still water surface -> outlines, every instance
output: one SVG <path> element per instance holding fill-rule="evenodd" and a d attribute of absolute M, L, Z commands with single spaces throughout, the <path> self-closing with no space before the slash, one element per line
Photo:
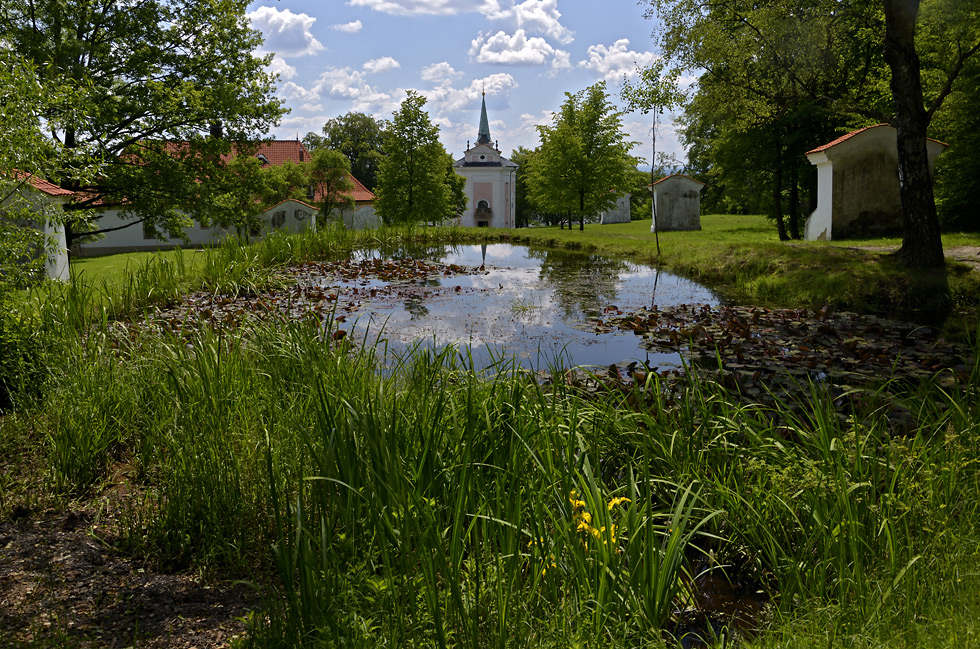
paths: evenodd
<path fill-rule="evenodd" d="M 680 365 L 678 354 L 650 352 L 640 347 L 641 339 L 630 333 L 595 333 L 588 324 L 617 309 L 624 311 L 645 307 L 684 304 L 719 304 L 718 296 L 696 283 L 651 267 L 593 254 L 501 244 L 486 245 L 451 246 L 409 251 L 415 258 L 469 267 L 479 272 L 407 282 L 402 289 L 364 301 L 352 317 L 355 331 L 372 342 L 379 334 L 396 353 L 413 345 L 439 348 L 452 343 L 471 354 L 476 367 L 486 367 L 495 359 L 514 357 L 525 369 L 546 369 L 555 361 L 562 366 L 583 365 L 605 366 L 637 360 L 661 367 Z M 343 282 L 323 277 L 323 281 L 345 292 L 392 284 L 378 279 L 360 279 Z M 406 251 L 384 254 L 377 250 L 359 253 L 368 257 L 404 256 Z"/>

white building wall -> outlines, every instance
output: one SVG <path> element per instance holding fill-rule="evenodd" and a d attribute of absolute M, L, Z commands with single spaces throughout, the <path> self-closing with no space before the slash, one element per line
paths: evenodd
<path fill-rule="evenodd" d="M 817 207 L 806 220 L 804 231 L 804 239 L 809 241 L 822 240 L 830 240 L 832 236 L 831 228 L 832 224 L 833 182 L 833 166 L 827 156 L 821 153 L 813 155 L 813 160 L 817 167 Z"/>
<path fill-rule="evenodd" d="M 600 215 L 600 224 L 627 223 L 631 222 L 631 208 L 630 201 L 631 193 L 618 196 L 615 206 Z"/>
<path fill-rule="evenodd" d="M 218 245 L 229 236 L 237 236 L 236 228 L 204 227 L 195 221 L 185 230 L 187 241 L 174 237 L 166 237 L 162 239 L 147 235 L 142 223 L 135 223 L 130 219 L 122 219 L 121 210 L 114 209 L 104 212 L 98 223 L 99 228 L 111 228 L 131 224 L 124 228 L 105 233 L 101 239 L 81 244 L 78 249 L 82 256 L 89 256 L 125 252 L 158 250 L 185 246 L 197 247 Z M 300 201 L 287 200 L 267 210 L 261 217 L 263 222 L 260 232 L 251 236 L 261 237 L 274 230 L 282 230 L 295 233 L 310 229 L 315 230 L 317 209 Z"/>

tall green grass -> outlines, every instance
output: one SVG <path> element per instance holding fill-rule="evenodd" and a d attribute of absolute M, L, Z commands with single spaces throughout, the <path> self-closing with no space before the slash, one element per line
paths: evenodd
<path fill-rule="evenodd" d="M 135 483 L 120 530 L 123 548 L 167 569 L 202 571 L 269 584 L 267 610 L 252 617 L 248 646 L 424 646 L 457 647 L 661 646 L 685 631 L 678 621 L 699 617 L 698 572 L 723 573 L 769 600 L 755 644 L 777 646 L 885 646 L 923 635 L 958 605 L 967 612 L 977 550 L 975 524 L 980 503 L 980 366 L 975 360 L 964 379 L 920 385 L 887 382 L 875 393 L 853 394 L 854 407 L 843 413 L 820 385 L 812 385 L 797 402 L 748 407 L 722 386 L 694 373 L 670 385 L 652 373 L 645 384 L 585 392 L 558 373 L 547 386 L 502 360 L 491 371 L 475 372 L 465 350 L 416 348 L 392 363 L 378 349 L 334 341 L 329 322 L 266 320 L 231 330 L 187 330 L 179 335 L 127 326 L 117 319 L 171 300 L 196 283 L 176 261 L 136 274 L 131 287 L 76 283 L 34 305 L 36 324 L 46 335 L 49 382 L 32 407 L 35 441 L 45 449 L 49 487 L 74 498 L 97 490 L 118 464 L 131 467 Z M 369 235 L 325 232 L 212 251 L 203 268 L 210 290 L 239 292 L 272 280 L 262 273 L 280 263 L 346 251 Z M 435 244 L 425 229 L 408 237 L 373 232 L 373 245 Z M 911 413 L 917 425 L 899 431 L 888 423 L 891 409 Z M 729 620 L 717 612 L 702 634 L 725 631 Z M 955 621 L 966 635 L 971 623 L 960 615 Z"/>

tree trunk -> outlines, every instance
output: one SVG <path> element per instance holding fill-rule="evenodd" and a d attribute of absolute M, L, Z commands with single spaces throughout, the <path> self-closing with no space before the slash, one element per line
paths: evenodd
<path fill-rule="evenodd" d="M 916 18 L 920 0 L 884 0 L 886 27 L 884 55 L 892 73 L 891 87 L 896 113 L 893 123 L 897 130 L 900 193 L 903 216 L 903 244 L 897 254 L 904 265 L 919 269 L 942 269 L 945 265 L 939 222 L 936 209 L 926 144 L 926 132 L 930 118 L 924 107 L 919 62 L 914 43 Z"/>
<path fill-rule="evenodd" d="M 799 170 L 798 166 L 794 164 L 791 168 L 790 179 L 790 196 L 789 215 L 790 237 L 794 240 L 800 239 L 800 207 L 799 184 Z"/>
<path fill-rule="evenodd" d="M 787 241 L 789 238 L 786 231 L 783 219 L 781 198 L 782 192 L 782 167 L 781 144 L 777 139 L 776 166 L 775 164 L 773 183 L 773 204 L 774 216 L 780 241 Z"/>

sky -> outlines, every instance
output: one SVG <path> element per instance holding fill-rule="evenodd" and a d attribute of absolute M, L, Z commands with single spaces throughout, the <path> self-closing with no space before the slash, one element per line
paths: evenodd
<path fill-rule="evenodd" d="M 609 93 L 617 103 L 622 80 L 653 60 L 651 33 L 654 27 L 635 0 L 263 0 L 248 5 L 248 18 L 266 39 L 260 54 L 275 53 L 270 68 L 279 75 L 278 95 L 291 110 L 271 136 L 289 140 L 313 131 L 319 133 L 327 120 L 355 110 L 388 120 L 411 89 L 424 95 L 430 119 L 439 126 L 441 143 L 457 158 L 476 140 L 480 117 L 481 93 L 485 92 L 491 134 L 506 157 L 519 146 L 534 148 L 539 142 L 535 125 L 548 124 L 566 96 L 605 79 Z M 637 144 L 632 153 L 650 161 L 652 116 L 636 113 L 623 115 L 624 129 Z M 657 149 L 685 159 L 670 117 L 662 117 L 657 132 Z"/>

